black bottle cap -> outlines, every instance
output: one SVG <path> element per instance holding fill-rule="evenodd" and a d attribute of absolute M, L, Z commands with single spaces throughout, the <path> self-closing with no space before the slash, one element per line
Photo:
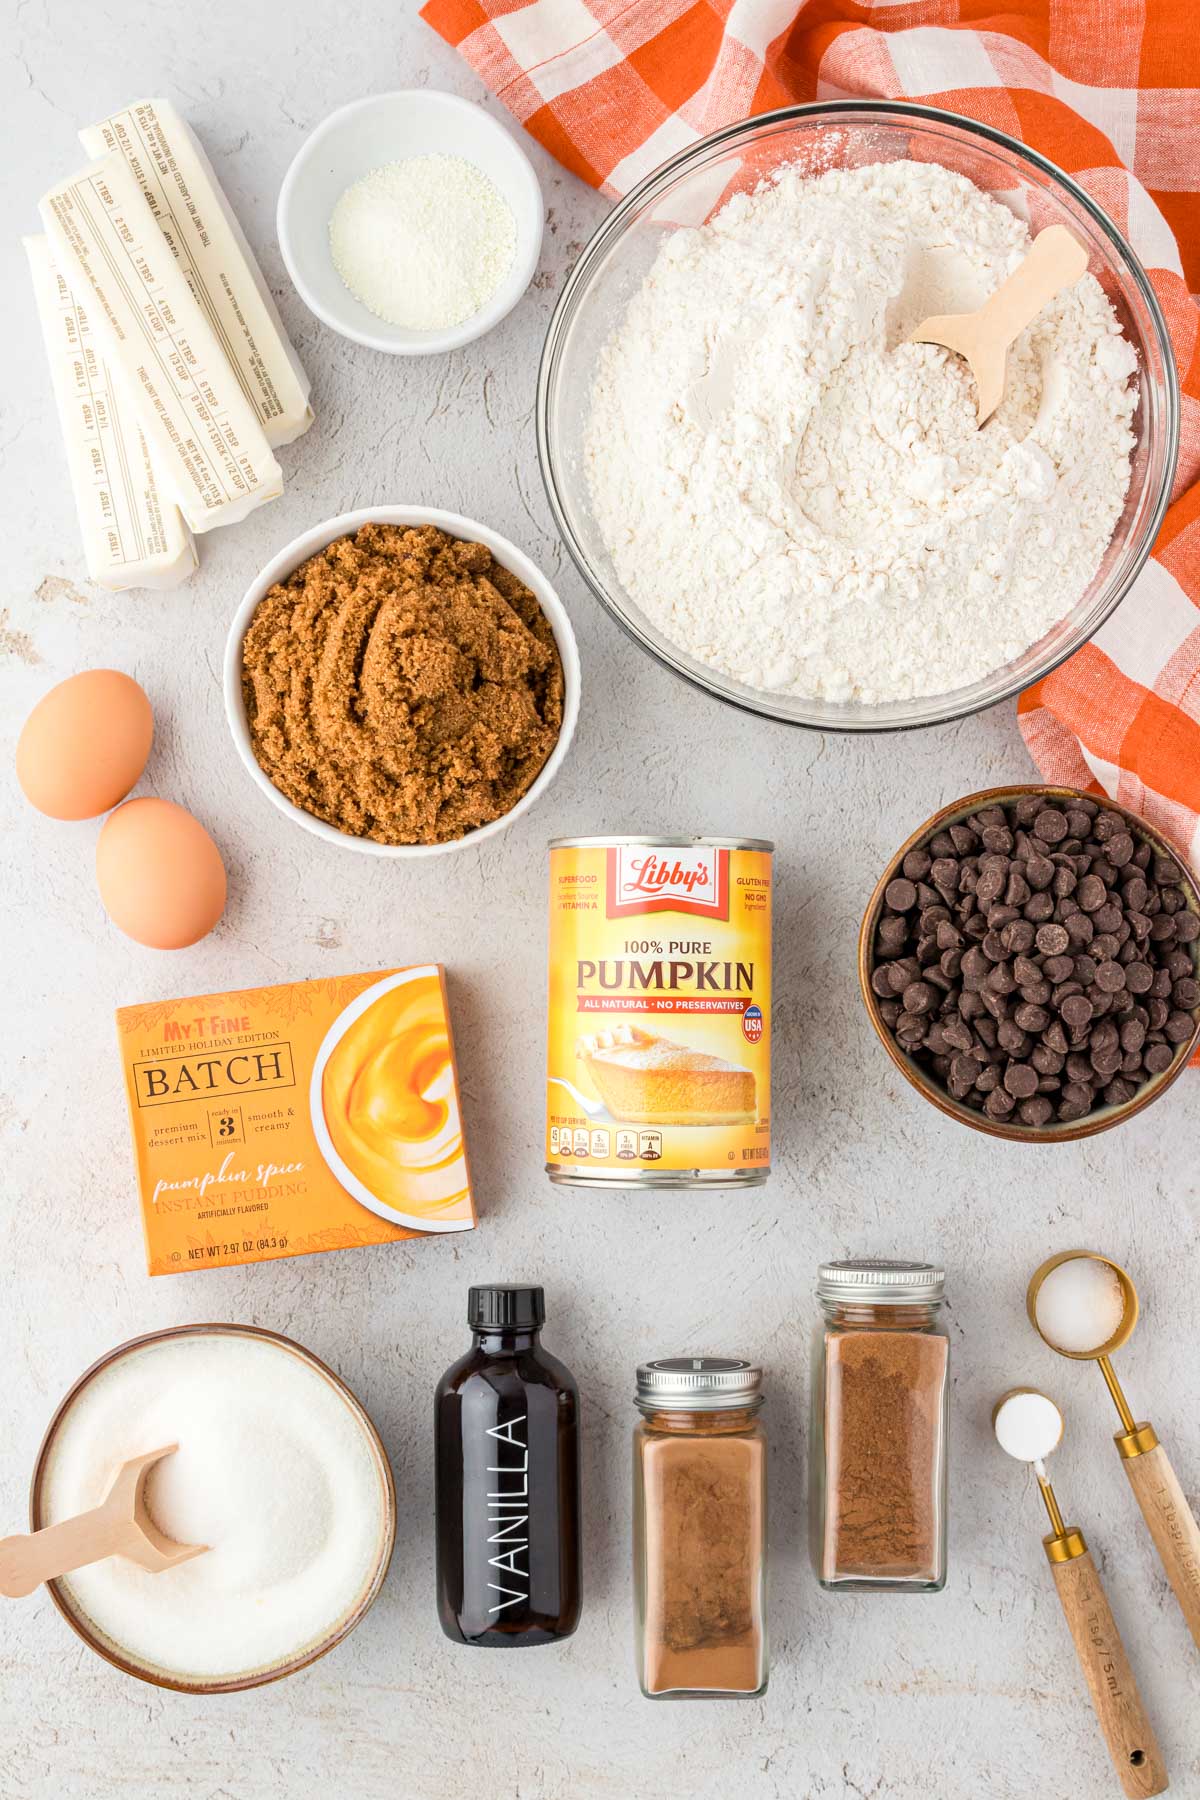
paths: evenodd
<path fill-rule="evenodd" d="M 536 1330 L 542 1327 L 545 1317 L 544 1293 L 542 1287 L 507 1284 L 491 1284 L 470 1287 L 468 1298 L 468 1324 L 472 1330 Z"/>

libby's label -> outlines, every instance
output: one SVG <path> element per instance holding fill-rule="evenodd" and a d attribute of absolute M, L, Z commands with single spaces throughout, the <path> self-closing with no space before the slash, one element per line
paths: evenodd
<path fill-rule="evenodd" d="M 552 853 L 546 1158 L 550 1170 L 580 1180 L 646 1170 L 695 1171 L 704 1178 L 765 1173 L 770 1157 L 770 933 L 771 851 L 690 844 L 667 846 L 616 842 L 606 845 L 556 847 Z"/>
<path fill-rule="evenodd" d="M 729 916 L 729 849 L 704 846 L 667 850 L 639 846 L 619 845 L 607 849 L 606 912 L 612 918 L 667 910 L 726 920 Z"/>

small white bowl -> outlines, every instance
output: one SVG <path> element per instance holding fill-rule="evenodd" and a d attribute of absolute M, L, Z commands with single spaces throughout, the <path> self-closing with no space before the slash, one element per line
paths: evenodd
<path fill-rule="evenodd" d="M 251 778 L 272 803 L 292 821 L 327 842 L 362 853 L 387 858 L 418 858 L 470 848 L 500 833 L 533 805 L 552 783 L 571 743 L 579 714 L 580 666 L 575 636 L 566 611 L 552 586 L 525 554 L 498 533 L 467 517 L 436 509 L 412 506 L 379 506 L 339 515 L 298 536 L 267 564 L 251 584 L 233 617 L 226 645 L 224 665 L 225 710 L 235 746 Z M 255 610 L 272 585 L 288 576 L 319 549 L 369 523 L 409 526 L 432 525 L 457 538 L 483 544 L 500 564 L 522 581 L 533 593 L 552 630 L 564 671 L 564 711 L 559 737 L 547 761 L 528 790 L 505 815 L 454 840 L 436 844 L 391 845 L 345 833 L 291 803 L 270 780 L 254 756 L 242 693 L 242 644 Z"/>
<path fill-rule="evenodd" d="M 277 204 L 277 233 L 283 259 L 297 291 L 313 313 L 335 331 L 367 347 L 394 354 L 417 355 L 444 353 L 480 337 L 502 320 L 522 296 L 536 269 L 542 240 L 544 205 L 532 164 L 510 132 L 475 103 L 438 90 L 418 89 L 383 94 L 352 103 L 331 114 L 305 141 L 286 173 Z M 328 226 L 337 201 L 346 189 L 380 165 L 426 154 L 456 155 L 476 165 L 492 182 L 511 208 L 516 225 L 516 248 L 510 270 L 483 308 L 447 330 L 416 330 L 382 321 L 349 291 L 333 263 Z"/>

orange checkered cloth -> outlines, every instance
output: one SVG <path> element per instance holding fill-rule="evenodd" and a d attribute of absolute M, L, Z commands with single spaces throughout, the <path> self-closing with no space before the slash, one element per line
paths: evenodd
<path fill-rule="evenodd" d="M 1183 390 L 1182 446 L 1173 500 L 1151 560 L 1126 599 L 1086 647 L 1020 698 L 1018 719 L 1030 752 L 1046 778 L 1101 791 L 1145 815 L 1200 867 L 1200 267 L 1200 20 L 1191 0 L 836 0 L 428 0 L 421 14 L 468 62 L 530 132 L 569 169 L 610 194 L 620 195 L 685 145 L 735 120 L 791 103 L 852 98 L 919 99 L 977 119 L 1033 146 L 1075 177 L 1118 224 L 1149 273 L 1169 327 Z"/>

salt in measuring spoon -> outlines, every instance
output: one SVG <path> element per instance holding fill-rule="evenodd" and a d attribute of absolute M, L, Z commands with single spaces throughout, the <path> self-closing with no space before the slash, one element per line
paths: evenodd
<path fill-rule="evenodd" d="M 169 1538 L 155 1526 L 145 1502 L 145 1482 L 152 1468 L 179 1447 L 173 1444 L 122 1463 L 99 1507 L 28 1535 L 20 1534 L 0 1540 L 0 1596 L 25 1597 L 42 1583 L 113 1555 L 122 1555 L 150 1573 L 161 1573 L 203 1553 L 207 1546 L 184 1545 Z"/>
<path fill-rule="evenodd" d="M 1165 1450 L 1149 1421 L 1136 1422 L 1110 1360 L 1110 1354 L 1127 1342 L 1137 1321 L 1140 1306 L 1133 1282 L 1122 1266 L 1095 1252 L 1079 1249 L 1062 1252 L 1044 1262 L 1034 1273 L 1027 1290 L 1027 1312 L 1036 1330 L 1052 1350 L 1073 1360 L 1096 1360 L 1121 1418 L 1121 1430 L 1113 1437 L 1130 1483 L 1195 1643 L 1200 1647 L 1200 1530 Z M 1106 1272 L 1113 1303 L 1107 1303 L 1102 1271 Z M 1096 1267 L 1097 1276 L 1084 1272 L 1088 1264 Z M 1088 1327 L 1094 1317 L 1094 1335 Z"/>
<path fill-rule="evenodd" d="M 1044 1461 L 1062 1439 L 1063 1419 L 1058 1407 L 1045 1395 L 1030 1389 L 1014 1389 L 1001 1396 L 993 1409 L 992 1420 L 998 1442 L 1010 1456 L 1033 1465 L 1052 1528 L 1042 1541 L 1100 1727 L 1124 1793 L 1132 1800 L 1159 1794 L 1168 1787 L 1168 1775 L 1110 1608 L 1085 1539 L 1078 1527 L 1065 1525 Z"/>

